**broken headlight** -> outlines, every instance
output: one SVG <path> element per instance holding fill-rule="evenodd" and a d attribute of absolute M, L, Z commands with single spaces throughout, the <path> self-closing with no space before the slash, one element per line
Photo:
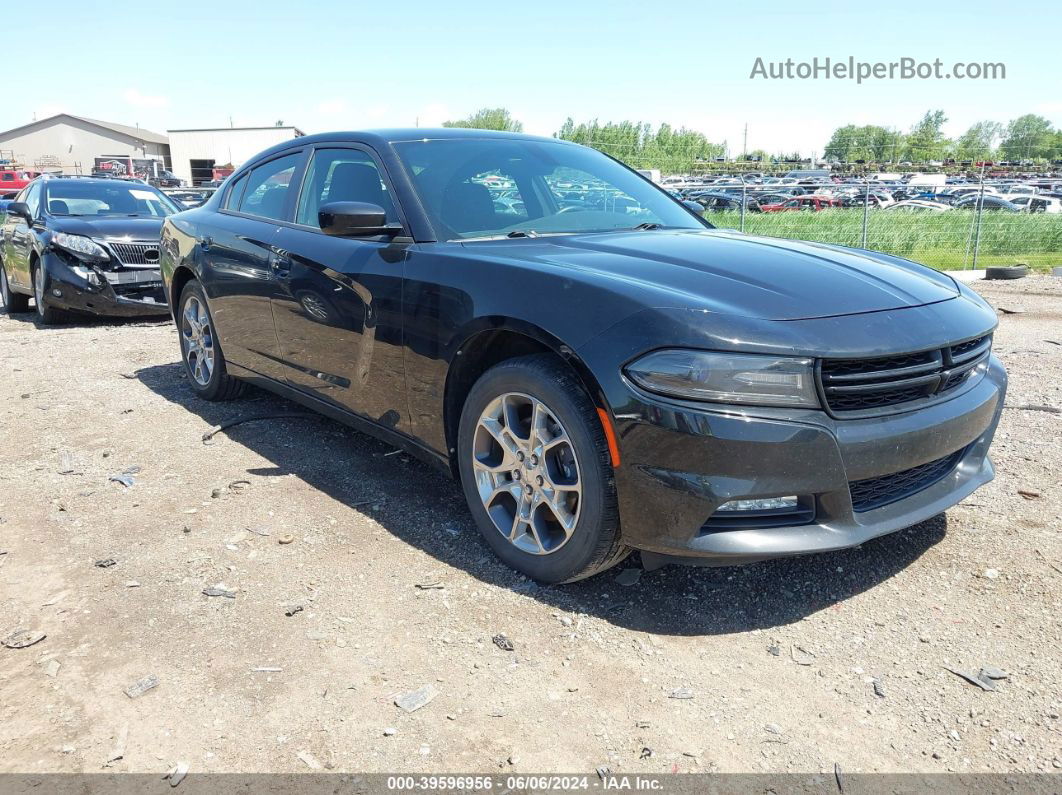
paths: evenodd
<path fill-rule="evenodd" d="M 60 232 L 54 232 L 51 237 L 51 244 L 72 254 L 80 259 L 91 261 L 105 261 L 109 259 L 108 251 L 88 237 Z"/>

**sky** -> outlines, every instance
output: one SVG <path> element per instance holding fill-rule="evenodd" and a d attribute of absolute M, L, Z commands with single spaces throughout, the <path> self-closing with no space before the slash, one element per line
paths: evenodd
<path fill-rule="evenodd" d="M 955 137 L 978 120 L 1005 121 L 1034 112 L 1062 127 L 1062 72 L 1056 47 L 1036 44 L 1062 23 L 1062 3 L 1031 0 L 1017 4 L 993 1 L 856 3 L 835 1 L 677 4 L 594 0 L 534 0 L 520 3 L 423 0 L 367 3 L 356 0 L 146 3 L 115 0 L 105 5 L 59 0 L 47 6 L 60 38 L 41 38 L 25 80 L 9 59 L 7 100 L 0 107 L 0 130 L 65 112 L 164 132 L 168 129 L 289 124 L 308 132 L 385 127 L 435 126 L 483 107 L 507 107 L 529 133 L 552 135 L 565 120 L 637 121 L 693 128 L 738 154 L 743 149 L 820 154 L 833 129 L 844 124 L 878 124 L 906 131 L 931 107 L 946 111 L 946 133 Z M 809 61 L 814 58 L 874 62 L 942 60 L 944 72 L 955 63 L 1005 63 L 1005 80 L 924 80 L 750 79 L 755 62 Z"/>

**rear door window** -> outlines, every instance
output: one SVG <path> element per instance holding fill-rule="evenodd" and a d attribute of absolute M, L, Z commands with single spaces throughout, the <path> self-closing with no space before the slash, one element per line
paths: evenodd
<path fill-rule="evenodd" d="M 272 220 L 287 220 L 289 200 L 297 167 L 302 156 L 300 151 L 265 163 L 250 172 L 246 188 L 239 207 L 240 212 Z"/>

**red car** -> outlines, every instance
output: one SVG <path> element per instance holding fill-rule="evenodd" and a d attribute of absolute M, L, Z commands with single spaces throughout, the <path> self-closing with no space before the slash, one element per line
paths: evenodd
<path fill-rule="evenodd" d="M 25 187 L 34 179 L 40 175 L 39 172 L 19 170 L 8 168 L 0 168 L 0 198 L 12 198 Z"/>
<path fill-rule="evenodd" d="M 832 197 L 819 195 L 802 195 L 781 203 L 761 205 L 761 209 L 764 213 L 798 211 L 818 211 L 833 208 L 838 208 L 842 206 L 840 201 Z"/>

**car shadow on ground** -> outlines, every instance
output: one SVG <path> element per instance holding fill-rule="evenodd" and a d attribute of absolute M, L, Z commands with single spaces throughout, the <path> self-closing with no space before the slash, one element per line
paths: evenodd
<path fill-rule="evenodd" d="M 61 330 L 71 328 L 88 328 L 114 326 L 121 327 L 136 325 L 156 325 L 173 324 L 167 315 L 124 318 L 70 313 L 66 314 L 59 322 L 48 324 L 43 324 L 32 306 L 25 312 L 10 312 L 0 301 L 0 313 L 14 321 L 34 326 L 38 329 L 44 331 Z"/>
<path fill-rule="evenodd" d="M 396 537 L 421 549 L 444 565 L 460 568 L 486 583 L 515 591 L 568 612 L 584 613 L 632 630 L 675 635 L 717 635 L 791 624 L 821 610 L 828 609 L 883 582 L 919 559 L 926 551 L 944 538 L 947 526 L 944 515 L 850 550 L 764 562 L 740 567 L 702 568 L 671 566 L 643 574 L 636 584 L 622 587 L 615 579 L 621 569 L 640 566 L 637 554 L 613 570 L 580 582 L 562 586 L 538 586 L 497 561 L 473 523 L 458 485 L 436 469 L 366 435 L 323 417 L 267 420 L 236 425 L 218 434 L 212 444 L 242 444 L 273 465 L 248 469 L 247 474 L 264 477 L 294 475 L 352 510 L 368 515 Z M 135 374 L 146 387 L 216 426 L 239 418 L 286 412 L 306 414 L 301 406 L 252 388 L 242 400 L 216 404 L 198 398 L 188 385 L 182 364 L 176 363 L 144 367 Z M 426 572 L 410 572 L 410 588 L 422 579 Z M 186 443 L 204 444 L 198 437 Z"/>

